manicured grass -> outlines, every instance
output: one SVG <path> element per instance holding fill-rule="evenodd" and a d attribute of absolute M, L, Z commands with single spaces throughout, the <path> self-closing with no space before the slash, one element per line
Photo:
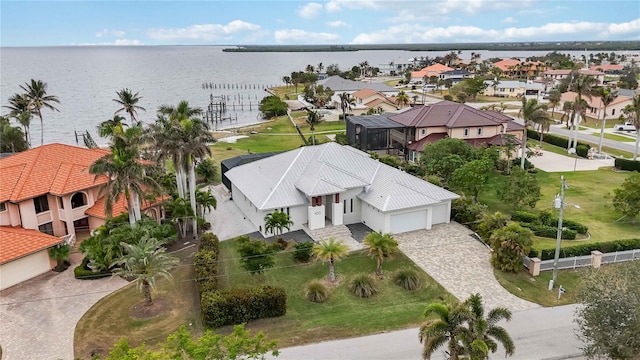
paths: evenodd
<path fill-rule="evenodd" d="M 200 335 L 202 331 L 199 297 L 196 285 L 192 280 L 195 276 L 191 260 L 187 255 L 191 253 L 194 249 L 184 249 L 179 256 L 185 259 L 172 273 L 173 277 L 171 281 L 161 278 L 156 279 L 157 291 L 151 293 L 155 302 L 165 302 L 166 308 L 158 315 L 144 319 L 134 318 L 131 313 L 133 307 L 138 304 L 142 304 L 144 297 L 142 293 L 137 290 L 135 283 L 129 284 L 120 290 L 105 297 L 98 302 L 81 318 L 76 327 L 74 340 L 75 358 L 86 359 L 92 358 L 94 354 L 103 356 L 107 354 L 110 347 L 121 338 L 126 338 L 132 346 L 136 346 L 144 342 L 150 345 L 165 341 L 167 336 L 182 325 L 187 325 L 194 334 Z"/>
<path fill-rule="evenodd" d="M 632 158 L 632 153 L 620 150 L 605 146 L 603 146 L 601 151 L 615 156 L 619 156 L 627 158 Z M 567 149 L 546 143 L 545 143 L 543 137 L 542 149 L 563 155 L 567 155 Z M 579 138 L 579 142 L 588 144 L 592 147 L 597 149 L 597 140 L 593 142 L 581 140 Z M 531 146 L 539 145 L 541 143 L 537 140 L 529 139 L 527 143 Z M 560 135 L 554 134 L 555 137 L 567 138 Z"/>
<path fill-rule="evenodd" d="M 589 232 L 592 237 L 588 240 L 562 240 L 561 246 L 569 246 L 586 242 L 609 241 L 637 237 L 640 232 L 640 223 L 633 224 L 629 222 L 615 222 L 622 216 L 613 209 L 611 197 L 613 189 L 619 187 L 625 179 L 629 176 L 630 172 L 617 172 L 610 169 L 600 169 L 602 170 L 558 173 L 548 173 L 538 169 L 536 176 L 541 186 L 542 197 L 535 209 L 528 209 L 528 211 L 551 210 L 557 213 L 557 210 L 553 209 L 553 200 L 560 191 L 560 176 L 564 175 L 569 186 L 565 193 L 565 202 L 569 204 L 578 204 L 580 209 L 565 205 L 564 218 L 580 222 L 589 227 Z M 496 191 L 502 188 L 506 177 L 495 172 L 491 176 L 491 188 L 480 195 L 479 199 L 481 203 L 487 204 L 489 212 L 501 211 L 506 214 L 511 213 L 512 209 L 510 205 L 497 200 Z M 541 238 L 536 238 L 534 242 L 534 249 L 551 248 L 555 247 L 555 239 Z"/>
<path fill-rule="evenodd" d="M 624 142 L 634 142 L 635 140 L 626 136 L 616 135 L 617 134 L 604 133 L 603 136 L 604 138 L 617 141 Z M 600 134 L 601 133 L 592 133 L 592 135 L 599 138 Z"/>
<path fill-rule="evenodd" d="M 287 96 L 291 99 L 295 99 L 297 95 L 296 91 L 296 87 L 292 85 L 288 85 L 290 86 L 283 86 L 271 88 L 269 89 L 272 91 L 278 96 L 283 99 Z M 299 85 L 298 86 L 298 92 L 302 92 L 303 86 Z"/>
<path fill-rule="evenodd" d="M 270 339 L 276 339 L 280 347 L 316 342 L 325 340 L 356 336 L 416 326 L 423 322 L 422 311 L 428 303 L 441 300 L 456 301 L 444 289 L 401 253 L 385 260 L 383 267 L 385 273 L 384 280 L 376 279 L 379 291 L 374 297 L 366 299 L 359 299 L 349 293 L 346 284 L 352 276 L 363 273 L 373 274 L 376 262 L 361 252 L 355 252 L 336 263 L 336 273 L 339 278 L 339 284 L 332 288 L 330 297 L 326 302 L 321 304 L 311 302 L 303 298 L 305 284 L 314 279 L 321 279 L 328 274 L 328 264 L 320 262 L 301 264 L 294 262 L 290 251 L 286 250 L 276 256 L 276 266 L 261 275 L 249 275 L 240 266 L 239 256 L 235 249 L 237 241 L 229 240 L 221 243 L 219 265 L 220 283 L 222 287 L 264 284 L 270 284 L 284 287 L 287 292 L 287 314 L 283 317 L 251 321 L 246 327 L 254 331 L 264 331 Z M 412 268 L 420 275 L 422 286 L 419 290 L 408 292 L 392 283 L 391 278 L 394 270 Z"/>
<path fill-rule="evenodd" d="M 547 290 L 549 281 L 552 277 L 552 271 L 541 272 L 539 276 L 533 277 L 525 271 L 514 273 L 508 273 L 497 270 L 494 270 L 494 274 L 499 283 L 507 290 L 513 294 L 521 298 L 541 305 L 546 307 L 570 304 L 576 302 L 576 295 L 580 281 L 587 271 L 585 268 L 573 270 L 559 270 L 557 279 L 558 284 L 563 286 L 567 290 L 558 301 L 558 285 L 552 291 Z"/>

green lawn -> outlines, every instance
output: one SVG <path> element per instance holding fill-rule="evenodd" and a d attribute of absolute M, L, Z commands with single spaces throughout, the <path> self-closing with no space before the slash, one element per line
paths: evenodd
<path fill-rule="evenodd" d="M 572 270 L 560 270 L 558 273 L 558 284 L 563 286 L 567 290 L 558 301 L 558 287 L 556 286 L 553 291 L 548 291 L 548 285 L 549 281 L 552 277 L 552 271 L 541 272 L 539 276 L 533 277 L 525 271 L 514 273 L 506 273 L 498 270 L 494 270 L 494 274 L 499 283 L 507 290 L 513 294 L 526 300 L 545 306 L 556 306 L 570 304 L 576 302 L 576 297 L 578 286 L 582 276 L 586 273 L 587 268 Z"/>
<path fill-rule="evenodd" d="M 615 134 L 605 133 L 603 134 L 604 138 L 617 141 L 624 142 L 634 142 L 635 140 L 626 136 L 617 135 Z M 592 133 L 592 135 L 598 137 L 599 139 L 600 133 Z"/>
<path fill-rule="evenodd" d="M 294 263 L 290 251 L 279 253 L 276 258 L 276 266 L 262 275 L 249 275 L 240 266 L 238 254 L 235 250 L 236 242 L 232 240 L 221 242 L 219 264 L 220 283 L 222 287 L 239 286 L 254 284 L 270 284 L 284 287 L 287 292 L 287 314 L 283 317 L 259 320 L 250 322 L 247 327 L 255 331 L 264 331 L 269 338 L 277 340 L 280 347 L 316 342 L 332 339 L 357 336 L 419 325 L 424 320 L 421 314 L 426 304 L 441 299 L 456 301 L 444 289 L 401 253 L 385 260 L 383 267 L 385 274 L 384 279 L 376 279 L 380 292 L 370 299 L 359 299 L 347 292 L 346 283 L 354 274 L 367 273 L 373 274 L 376 262 L 361 252 L 356 252 L 336 263 L 336 270 L 340 283 L 333 288 L 327 302 L 319 304 L 308 301 L 303 297 L 305 284 L 314 279 L 321 279 L 328 274 L 328 264 L 320 262 L 305 264 Z M 416 291 L 408 292 L 393 284 L 390 280 L 393 270 L 411 268 L 420 274 L 423 286 Z"/>
<path fill-rule="evenodd" d="M 617 172 L 610 169 L 601 170 L 558 173 L 549 173 L 539 170 L 536 175 L 541 186 L 542 197 L 533 211 L 546 209 L 557 211 L 552 208 L 553 200 L 560 191 L 560 176 L 564 175 L 569 186 L 565 193 L 565 202 L 569 204 L 578 204 L 580 209 L 569 206 L 565 207 L 564 218 L 578 221 L 588 226 L 591 236 L 590 240 L 562 240 L 562 246 L 569 246 L 579 243 L 605 241 L 637 237 L 640 232 L 640 224 L 634 224 L 627 222 L 614 222 L 622 216 L 613 209 L 611 197 L 613 189 L 619 187 L 625 179 L 629 176 L 629 172 Z M 491 177 L 491 188 L 480 195 L 479 199 L 481 203 L 487 204 L 489 212 L 500 211 L 508 215 L 512 210 L 511 206 L 502 202 L 497 199 L 496 192 L 504 186 L 505 177 L 495 172 Z M 555 239 L 541 238 L 536 238 L 534 245 L 535 249 L 550 248 L 555 247 Z"/>

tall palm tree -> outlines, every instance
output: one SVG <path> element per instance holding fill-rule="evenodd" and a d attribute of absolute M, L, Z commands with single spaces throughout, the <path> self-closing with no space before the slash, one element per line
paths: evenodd
<path fill-rule="evenodd" d="M 348 93 L 344 92 L 340 94 L 339 95 L 340 101 L 340 105 L 343 115 L 343 119 L 346 123 L 346 115 L 347 111 L 351 112 L 352 106 L 355 106 L 355 98 L 351 97 L 352 96 Z"/>
<path fill-rule="evenodd" d="M 31 144 L 31 140 L 30 125 L 32 117 L 32 111 L 30 107 L 30 102 L 28 97 L 24 94 L 20 94 L 16 93 L 8 99 L 10 105 L 5 105 L 4 107 L 10 110 L 9 116 L 14 118 L 22 125 L 25 136 L 25 138 L 30 148 Z"/>
<path fill-rule="evenodd" d="M 20 86 L 23 91 L 25 91 L 25 95 L 29 101 L 29 107 L 39 117 L 41 124 L 41 147 L 44 142 L 44 131 L 42 114 L 41 112 L 42 108 L 47 108 L 53 111 L 60 111 L 51 104 L 54 103 L 60 103 L 59 99 L 53 95 L 47 95 L 47 83 L 40 80 L 31 79 L 31 82 Z"/>
<path fill-rule="evenodd" d="M 147 111 L 144 107 L 137 105 L 142 98 L 137 91 L 134 95 L 128 88 L 126 88 L 116 92 L 118 98 L 112 100 L 122 106 L 121 108 L 115 111 L 114 115 L 121 112 L 125 112 L 129 114 L 131 119 L 131 125 L 135 125 L 136 121 L 137 110 Z"/>
<path fill-rule="evenodd" d="M 376 274 L 382 275 L 382 265 L 384 258 L 398 251 L 398 243 L 391 234 L 384 234 L 375 231 L 368 234 L 364 239 L 363 243 L 368 247 L 367 251 L 369 255 L 377 261 Z"/>
<path fill-rule="evenodd" d="M 400 91 L 396 97 L 396 104 L 402 108 L 407 106 L 410 102 L 408 95 L 403 91 Z"/>
<path fill-rule="evenodd" d="M 553 119 L 554 117 L 555 108 L 559 106 L 561 99 L 561 93 L 557 90 L 552 90 L 549 94 L 549 105 L 551 105 L 552 109 L 552 113 L 551 115 Z"/>
<path fill-rule="evenodd" d="M 634 162 L 638 158 L 638 149 L 640 145 L 640 94 L 638 94 L 632 99 L 632 103 L 626 106 L 622 111 L 627 115 L 629 120 L 635 125 L 636 131 L 636 139 L 633 157 Z"/>
<path fill-rule="evenodd" d="M 169 279 L 172 277 L 170 271 L 174 266 L 178 264 L 178 259 L 172 255 L 165 253 L 166 249 L 162 246 L 164 242 L 145 234 L 137 244 L 128 244 L 123 242 L 120 244 L 125 250 L 125 254 L 111 265 L 120 267 L 114 274 L 128 278 L 134 278 L 137 284 L 138 290 L 142 290 L 145 298 L 145 305 L 150 306 L 154 304 L 151 295 L 151 290 L 155 290 L 156 286 L 156 278 L 160 276 Z"/>
<path fill-rule="evenodd" d="M 321 116 L 317 111 L 307 109 L 307 116 L 306 121 L 310 128 L 310 130 L 312 134 L 312 145 L 315 145 L 315 136 L 314 132 L 315 130 L 315 126 L 319 124 L 322 121 Z"/>
<path fill-rule="evenodd" d="M 294 224 L 290 217 L 287 213 L 276 210 L 273 212 L 266 215 L 264 219 L 265 223 L 265 232 L 274 234 L 278 241 L 278 235 L 282 235 L 285 228 L 288 231 L 293 224 Z"/>
<path fill-rule="evenodd" d="M 576 92 L 576 99 L 574 102 L 574 108 L 575 114 L 584 117 L 585 123 L 587 118 L 583 116 L 586 112 L 587 105 L 586 101 L 583 101 L 583 96 L 590 99 L 594 91 L 594 87 L 596 82 L 596 79 L 590 76 L 586 76 L 576 72 L 571 81 L 569 88 L 570 91 Z M 577 143 L 577 137 L 579 121 L 576 125 L 574 122 L 574 131 L 575 137 L 574 141 L 570 138 L 569 144 L 573 143 L 573 147 L 575 147 Z"/>
<path fill-rule="evenodd" d="M 482 298 L 480 294 L 475 294 L 466 300 L 464 304 L 470 311 L 470 317 L 468 323 L 468 331 L 463 336 L 463 341 L 467 352 L 472 360 L 482 360 L 489 359 L 488 352 L 495 353 L 497 350 L 499 342 L 505 349 L 506 356 L 510 356 L 514 354 L 515 350 L 515 346 L 512 339 L 504 328 L 496 324 L 503 320 L 510 321 L 512 316 L 511 311 L 506 308 L 498 307 L 490 310 L 486 317 Z"/>
<path fill-rule="evenodd" d="M 465 349 L 460 339 L 467 330 L 464 325 L 471 314 L 465 306 L 438 303 L 430 303 L 425 309 L 423 313 L 424 317 L 436 316 L 436 318 L 428 321 L 420 327 L 419 334 L 420 341 L 423 345 L 422 357 L 426 360 L 430 359 L 431 355 L 442 345 L 447 344 L 447 351 L 448 359 L 453 360 L 458 360 L 461 356 L 465 354 Z"/>
<path fill-rule="evenodd" d="M 329 262 L 329 282 L 335 282 L 336 278 L 335 273 L 335 261 L 340 259 L 348 254 L 348 247 L 341 241 L 337 241 L 333 238 L 314 245 L 312 253 L 319 259 L 325 261 Z"/>
<path fill-rule="evenodd" d="M 526 99 L 523 95 L 522 100 L 522 107 L 518 114 L 524 121 L 525 129 L 523 135 L 521 161 L 521 167 L 524 171 L 525 164 L 527 135 L 527 126 L 530 126 L 534 124 L 540 124 L 548 121 L 547 108 L 546 104 L 538 103 L 536 99 Z"/>
<path fill-rule="evenodd" d="M 617 98 L 618 94 L 616 90 L 613 90 L 607 87 L 601 87 L 597 89 L 597 93 L 601 100 L 603 105 L 603 116 L 602 121 L 599 141 L 598 146 L 598 153 L 601 153 L 602 144 L 604 136 L 604 132 L 606 120 L 606 111 L 608 106 Z"/>
<path fill-rule="evenodd" d="M 217 200 L 209 188 L 207 191 L 197 190 L 196 193 L 196 204 L 199 209 L 198 213 L 200 217 L 204 219 L 204 217 L 207 212 L 211 212 L 211 209 L 217 209 Z"/>

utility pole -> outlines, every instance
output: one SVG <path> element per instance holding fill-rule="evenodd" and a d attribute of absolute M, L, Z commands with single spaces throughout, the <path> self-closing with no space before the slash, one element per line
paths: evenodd
<path fill-rule="evenodd" d="M 565 190 L 567 186 L 565 180 L 564 176 L 561 176 L 561 191 L 560 195 L 555 197 L 554 204 L 555 208 L 559 209 L 558 227 L 557 231 L 556 246 L 553 269 L 553 274 L 552 279 L 549 283 L 549 290 L 552 290 L 557 280 L 558 265 L 559 259 L 560 246 L 562 234 L 563 229 L 562 228 L 563 215 L 564 201 Z"/>

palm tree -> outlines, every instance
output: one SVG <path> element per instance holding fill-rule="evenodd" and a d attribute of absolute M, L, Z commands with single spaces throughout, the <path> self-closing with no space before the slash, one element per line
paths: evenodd
<path fill-rule="evenodd" d="M 631 104 L 627 105 L 623 110 L 623 111 L 628 117 L 631 122 L 635 125 L 636 131 L 636 139 L 633 157 L 634 162 L 637 158 L 638 154 L 638 150 L 640 142 L 640 94 L 637 94 L 633 99 Z"/>
<path fill-rule="evenodd" d="M 60 244 L 53 247 L 49 250 L 49 254 L 52 259 L 56 260 L 56 265 L 54 270 L 60 272 L 65 270 L 65 263 L 69 258 L 71 247 L 67 244 Z"/>
<path fill-rule="evenodd" d="M 400 91 L 396 97 L 396 104 L 402 108 L 408 105 L 410 102 L 408 95 L 403 91 Z"/>
<path fill-rule="evenodd" d="M 10 122 L 8 118 L 0 115 L 0 152 L 20 152 L 28 149 L 28 145 L 25 139 L 25 135 L 22 130 L 18 127 L 11 126 Z"/>
<path fill-rule="evenodd" d="M 307 116 L 306 121 L 310 128 L 311 134 L 312 132 L 312 145 L 315 145 L 315 134 L 314 136 L 315 126 L 318 125 L 322 120 L 320 114 L 316 111 L 307 109 Z"/>
<path fill-rule="evenodd" d="M 370 233 L 365 237 L 363 242 L 368 248 L 368 254 L 377 261 L 376 272 L 377 275 L 382 275 L 382 264 L 384 258 L 398 251 L 398 243 L 391 234 L 384 234 L 375 231 Z"/>
<path fill-rule="evenodd" d="M 420 327 L 419 334 L 420 341 L 423 345 L 422 357 L 426 360 L 430 359 L 431 355 L 442 345 L 447 344 L 447 355 L 449 360 L 458 360 L 461 356 L 465 354 L 465 349 L 459 338 L 466 332 L 464 324 L 471 314 L 466 307 L 458 305 L 454 306 L 442 303 L 430 303 L 424 310 L 423 314 L 426 318 L 435 314 L 436 318 L 428 321 Z"/>
<path fill-rule="evenodd" d="M 265 223 L 265 233 L 273 233 L 277 241 L 279 239 L 278 235 L 282 235 L 285 228 L 288 232 L 293 224 L 294 224 L 290 217 L 287 213 L 276 210 L 275 211 L 266 215 L 264 219 Z"/>
<path fill-rule="evenodd" d="M 32 112 L 30 108 L 29 99 L 25 94 L 15 94 L 9 98 L 9 105 L 3 106 L 10 110 L 9 116 L 15 118 L 23 127 L 25 138 L 30 148 L 31 142 L 30 124 L 32 117 Z"/>
<path fill-rule="evenodd" d="M 178 224 L 178 229 L 182 238 L 185 238 L 187 234 L 187 222 L 188 218 L 196 216 L 189 202 L 183 198 L 177 197 L 170 200 L 165 201 L 165 205 L 167 209 L 170 213 L 174 223 Z"/>
<path fill-rule="evenodd" d="M 144 97 L 141 97 L 137 91 L 134 95 L 128 88 L 126 88 L 116 92 L 118 98 L 112 100 L 117 103 L 122 107 L 115 111 L 114 115 L 124 111 L 130 115 L 131 121 L 131 125 L 135 125 L 136 121 L 137 110 L 147 111 L 145 108 L 136 104 Z"/>
<path fill-rule="evenodd" d="M 347 255 L 349 250 L 347 246 L 341 241 L 336 242 L 334 238 L 331 238 L 327 241 L 323 241 L 318 244 L 314 244 L 313 251 L 312 253 L 319 259 L 329 262 L 329 281 L 334 283 L 336 279 L 335 272 L 335 261 Z"/>
<path fill-rule="evenodd" d="M 352 106 L 355 106 L 355 98 L 351 97 L 352 96 L 348 93 L 344 92 L 340 94 L 339 95 L 340 101 L 340 105 L 343 115 L 343 119 L 346 123 L 346 115 L 347 111 L 351 112 Z"/>
<path fill-rule="evenodd" d="M 318 74 L 322 72 L 324 70 L 324 66 L 322 62 L 321 62 L 317 65 L 316 70 Z"/>
<path fill-rule="evenodd" d="M 200 217 L 204 219 L 204 217 L 207 212 L 211 212 L 211 209 L 217 209 L 217 200 L 209 188 L 207 191 L 197 190 L 196 193 L 196 201 L 197 207 L 200 211 L 198 213 Z"/>
<path fill-rule="evenodd" d="M 617 91 L 611 89 L 607 87 L 601 87 L 596 91 L 602 101 L 603 107 L 603 116 L 602 121 L 599 141 L 598 146 L 598 153 L 601 153 L 602 144 L 603 140 L 606 120 L 606 114 L 607 106 L 611 104 L 617 97 L 618 95 Z"/>
<path fill-rule="evenodd" d="M 530 229 L 524 228 L 517 223 L 513 222 L 492 232 L 489 242 L 493 250 L 492 257 L 492 263 L 498 270 L 505 271 L 516 272 L 522 269 L 523 263 L 522 257 L 527 255 L 531 247 L 533 233 Z"/>
<path fill-rule="evenodd" d="M 29 107 L 39 117 L 41 124 L 41 147 L 44 142 L 44 131 L 42 114 L 41 112 L 42 108 L 47 108 L 53 111 L 60 111 L 51 104 L 54 103 L 60 103 L 59 99 L 53 95 L 47 95 L 47 83 L 40 80 L 31 79 L 31 82 L 20 86 L 22 90 L 26 92 L 25 95 L 29 101 Z"/>
<path fill-rule="evenodd" d="M 282 80 L 285 84 L 288 87 L 291 82 L 291 78 L 288 76 L 283 76 Z"/>
<path fill-rule="evenodd" d="M 524 171 L 525 164 L 526 152 L 527 132 L 526 127 L 533 124 L 539 124 L 549 122 L 547 112 L 547 105 L 538 103 L 536 99 L 531 99 L 527 100 L 523 95 L 522 100 L 522 107 L 520 110 L 518 115 L 524 120 L 525 129 L 523 133 L 522 149 L 521 160 L 521 167 Z"/>
<path fill-rule="evenodd" d="M 552 120 L 554 117 L 554 115 L 555 109 L 558 105 L 559 106 L 561 99 L 561 93 L 557 90 L 552 90 L 549 94 L 549 105 L 551 105 L 552 109 Z"/>
<path fill-rule="evenodd" d="M 591 94 L 593 94 L 593 87 L 596 82 L 595 78 L 589 76 L 585 76 L 579 73 L 575 73 L 577 74 L 572 78 L 572 82 L 569 87 L 569 90 L 576 92 L 577 95 L 574 104 L 574 108 L 575 114 L 578 114 L 583 117 L 586 123 L 586 116 L 582 116 L 586 113 L 587 104 L 586 101 L 583 101 L 583 96 L 588 97 L 586 98 L 591 99 Z M 574 123 L 574 127 L 575 139 L 573 140 L 570 138 L 569 144 L 571 145 L 573 141 L 573 145 L 569 147 L 575 147 L 577 143 L 577 137 L 578 123 Z"/>
<path fill-rule="evenodd" d="M 506 308 L 498 307 L 490 310 L 486 317 L 482 298 L 480 294 L 474 294 L 464 302 L 464 306 L 468 308 L 470 315 L 468 322 L 468 332 L 465 332 L 462 337 L 466 350 L 472 360 L 482 360 L 489 359 L 488 354 L 497 352 L 498 342 L 504 347 L 506 356 L 510 356 L 514 354 L 515 350 L 515 346 L 512 339 L 504 328 L 496 325 L 499 322 L 503 320 L 510 321 L 512 316 L 511 311 Z"/>
<path fill-rule="evenodd" d="M 166 253 L 166 249 L 162 246 L 164 242 L 145 234 L 137 244 L 128 244 L 122 241 L 120 244 L 125 250 L 125 254 L 116 261 L 112 266 L 117 266 L 121 267 L 114 273 L 125 278 L 135 278 L 138 289 L 143 291 L 145 299 L 145 306 L 149 306 L 153 305 L 151 294 L 151 289 L 155 290 L 156 286 L 155 279 L 159 276 L 169 279 L 172 277 L 170 271 L 174 266 L 178 264 L 178 259 L 171 255 Z"/>

